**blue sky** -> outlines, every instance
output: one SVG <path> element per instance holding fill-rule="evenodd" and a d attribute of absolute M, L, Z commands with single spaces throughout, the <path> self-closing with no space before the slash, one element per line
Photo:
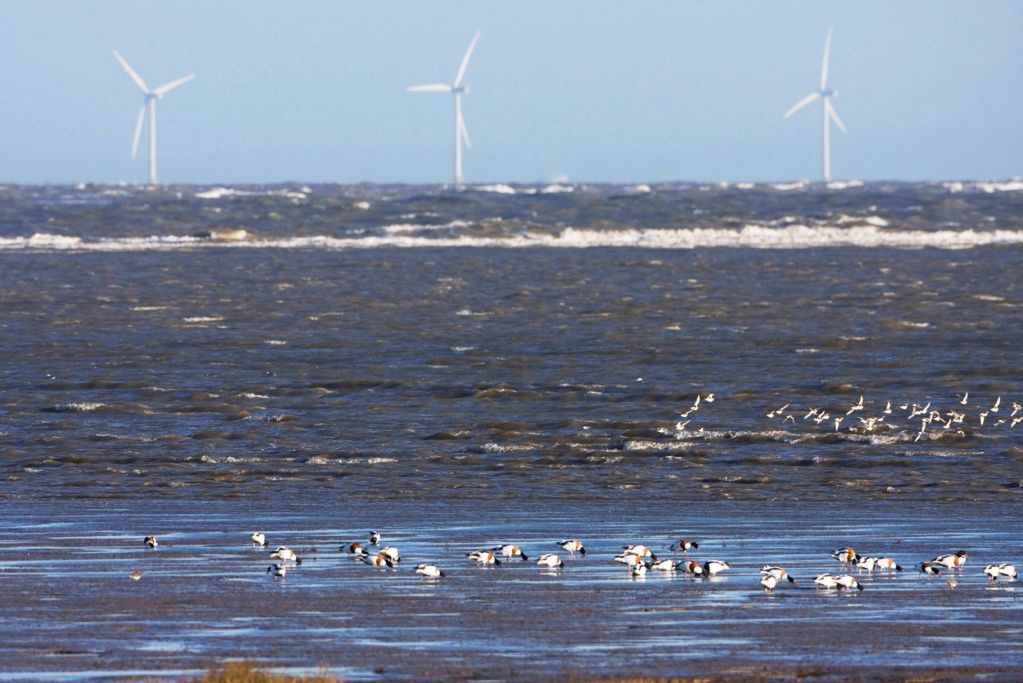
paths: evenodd
<path fill-rule="evenodd" d="M 468 73 L 464 111 L 474 146 L 464 157 L 467 182 L 611 181 L 816 179 L 820 172 L 820 114 L 814 106 L 782 121 L 783 111 L 817 85 L 825 31 L 834 26 L 830 82 L 841 94 L 834 102 L 850 133 L 833 132 L 833 174 L 836 179 L 988 179 L 1023 175 L 1023 52 L 1023 3 L 1014 1 L 924 2 L 910 0 L 733 2 L 331 2 L 96 0 L 88 2 L 1 0 L 0 57 L 6 66 L 0 97 L 0 182 L 144 181 L 146 159 L 129 160 L 131 134 L 141 95 L 110 54 L 116 47 L 153 87 L 193 71 L 200 76 L 159 103 L 160 175 L 163 182 L 447 182 L 451 175 L 451 97 L 404 92 L 407 85 L 450 80 L 475 29 L 484 31 Z"/>

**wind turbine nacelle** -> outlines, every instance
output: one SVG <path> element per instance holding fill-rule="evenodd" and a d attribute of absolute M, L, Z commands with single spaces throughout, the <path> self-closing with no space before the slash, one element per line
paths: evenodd
<path fill-rule="evenodd" d="M 452 93 L 467 94 L 471 91 L 470 90 L 469 86 L 459 86 L 452 89 Z"/>
<path fill-rule="evenodd" d="M 835 90 L 827 89 L 829 90 L 821 90 L 819 94 L 823 97 L 837 97 L 839 93 Z"/>

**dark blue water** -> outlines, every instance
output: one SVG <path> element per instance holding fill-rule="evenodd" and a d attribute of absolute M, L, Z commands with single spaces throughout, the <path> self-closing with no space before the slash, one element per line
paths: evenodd
<path fill-rule="evenodd" d="M 894 554 L 888 539 L 913 544 L 907 564 L 962 546 L 979 553 L 967 586 L 988 590 L 977 562 L 1023 561 L 1015 542 L 1023 486 L 1023 277 L 1023 196 L 1011 184 L 815 186 L 495 187 L 458 192 L 422 187 L 0 188 L 0 495 L 8 509 L 31 510 L 3 517 L 15 541 L 3 576 L 16 576 L 18 620 L 7 632 L 39 644 L 50 631 L 126 670 L 140 651 L 167 671 L 188 671 L 232 654 L 230 646 L 196 646 L 203 616 L 170 603 L 157 615 L 122 591 L 145 533 L 167 534 L 178 550 L 145 557 L 146 575 L 175 577 L 166 596 L 199 590 L 218 606 L 212 614 L 260 634 L 237 648 L 240 656 L 256 656 L 275 615 L 239 597 L 266 577 L 234 556 L 236 539 L 265 526 L 304 544 L 335 543 L 368 527 L 396 528 L 415 554 L 457 563 L 469 544 L 521 539 L 541 547 L 573 528 L 607 546 L 591 569 L 616 620 L 632 601 L 608 581 L 634 587 L 609 561 L 613 546 L 634 539 L 669 544 L 671 532 L 700 527 L 727 559 L 745 566 L 737 594 L 700 585 L 701 600 L 724 600 L 767 621 L 755 571 L 763 562 L 786 562 L 806 573 L 827 570 L 829 545 L 860 542 Z M 537 661 L 563 675 L 638 651 L 662 674 L 693 673 L 691 650 L 708 661 L 832 664 L 837 656 L 808 626 L 829 619 L 834 607 L 809 590 L 790 616 L 804 642 L 775 645 L 758 629 L 732 637 L 727 619 L 697 648 L 686 625 L 713 619 L 713 608 L 651 617 L 677 586 L 648 579 L 668 592 L 636 605 L 643 639 L 606 627 L 603 610 L 585 617 L 603 626 L 546 642 L 546 611 L 570 609 L 585 572 L 527 580 L 561 592 L 550 602 L 527 590 L 515 610 L 540 610 L 536 619 L 511 620 L 477 643 L 455 627 L 516 586 L 461 584 L 445 597 L 446 628 L 425 632 L 434 606 L 406 601 L 411 575 L 376 597 L 396 615 L 379 623 L 347 615 L 343 602 L 365 587 L 338 558 L 322 576 L 310 570 L 287 578 L 309 601 L 333 591 L 338 602 L 312 618 L 325 639 L 305 649 L 302 616 L 288 604 L 287 634 L 265 658 L 299 671 L 325 662 L 345 676 L 377 676 L 370 654 L 412 641 L 430 643 L 441 678 L 480 674 L 475 656 L 550 650 Z M 876 646 L 857 665 L 924 665 L 964 651 L 964 666 L 998 665 L 992 643 L 1019 633 L 995 630 L 966 643 L 977 622 L 1012 623 L 1018 603 L 1010 591 L 968 593 L 969 628 L 943 635 L 907 626 L 898 653 L 882 656 L 881 631 L 869 631 Z M 921 625 L 952 596 L 900 576 L 888 619 Z M 85 642 L 108 601 L 124 600 L 115 613 L 142 609 L 146 616 L 103 646 Z M 96 661 L 54 656 L 37 665 L 24 658 L 8 672 L 82 672 Z M 363 648 L 352 670 L 328 653 L 336 641 Z M 82 612 L 66 608 L 74 586 L 89 595 Z M 45 524 L 68 524 L 51 549 Z M 565 647 L 578 648 L 579 668 L 558 658 Z M 394 675 L 428 675 L 407 660 Z M 45 601 L 39 589 L 52 579 L 61 585 Z M 773 510 L 766 529 L 756 510 Z"/>

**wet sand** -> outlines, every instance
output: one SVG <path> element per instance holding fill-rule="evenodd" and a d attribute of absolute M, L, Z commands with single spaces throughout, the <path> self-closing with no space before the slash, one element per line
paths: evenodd
<path fill-rule="evenodd" d="M 901 506 L 873 503 L 866 507 L 744 503 L 652 505 L 625 497 L 611 505 L 531 506 L 457 502 L 376 504 L 293 492 L 283 500 L 207 501 L 62 502 L 58 521 L 49 504 L 25 502 L 9 506 L 0 526 L 5 617 L 0 625 L 0 680 L 53 680 L 88 676 L 173 678 L 193 674 L 227 658 L 246 658 L 293 673 L 315 673 L 320 667 L 344 679 L 509 679 L 671 676 L 860 678 L 921 676 L 927 681 L 981 676 L 1010 681 L 1012 668 L 1023 665 L 1023 596 L 1017 582 L 989 582 L 981 571 L 986 562 L 1018 560 L 1023 521 L 1001 506 Z M 663 553 L 675 535 L 685 533 L 702 541 L 695 559 L 726 559 L 733 569 L 709 581 L 652 573 L 638 581 L 610 558 L 626 543 L 645 541 Z M 890 554 L 907 568 L 903 573 L 853 572 L 865 586 L 864 592 L 824 592 L 811 587 L 816 574 L 841 569 L 828 552 L 847 543 L 869 554 Z M 477 569 L 463 555 L 472 550 L 514 540 L 533 556 L 559 550 L 552 542 L 569 537 L 584 539 L 588 555 L 570 558 L 562 572 L 542 570 L 531 561 Z M 372 570 L 336 550 L 342 542 L 363 539 L 372 528 L 403 551 L 398 570 Z M 281 580 L 266 575 L 269 551 L 251 547 L 247 536 L 259 527 L 271 543 L 298 549 L 305 561 Z M 961 547 L 971 552 L 965 570 L 946 573 L 959 583 L 952 590 L 944 577 L 927 577 L 912 570 L 915 563 Z M 757 584 L 759 567 L 767 562 L 785 566 L 798 582 L 766 594 Z M 449 575 L 433 581 L 412 573 L 417 562 L 437 562 Z M 141 538 L 151 532 L 161 540 L 158 549 L 144 549 Z"/>

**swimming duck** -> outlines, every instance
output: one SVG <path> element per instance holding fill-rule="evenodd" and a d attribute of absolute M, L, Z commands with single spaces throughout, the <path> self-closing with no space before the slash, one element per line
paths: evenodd
<path fill-rule="evenodd" d="M 480 551 L 476 551 L 467 554 L 467 557 L 481 565 L 501 565 L 500 561 L 494 553 L 490 551 L 481 550 Z"/>
<path fill-rule="evenodd" d="M 376 545 L 379 543 L 381 536 L 378 532 L 371 531 L 369 537 L 369 543 L 372 545 Z"/>
<path fill-rule="evenodd" d="M 397 564 L 401 559 L 399 550 L 393 546 L 387 546 L 379 550 L 379 554 L 388 558 L 392 561 L 390 562 Z"/>
<path fill-rule="evenodd" d="M 144 539 L 144 545 L 149 548 L 154 548 L 158 546 L 158 542 L 155 536 L 146 536 Z"/>
<path fill-rule="evenodd" d="M 253 545 L 256 545 L 264 548 L 267 547 L 267 543 L 265 535 L 263 532 L 255 532 L 251 534 L 250 538 Z"/>
<path fill-rule="evenodd" d="M 518 545 L 512 544 L 504 544 L 491 549 L 494 551 L 498 551 L 500 555 L 510 558 L 517 557 L 526 562 L 528 558 Z"/>
<path fill-rule="evenodd" d="M 699 548 L 699 544 L 697 542 L 686 539 L 681 539 L 669 546 L 669 550 L 676 552 L 681 552 L 686 553 L 690 550 L 694 550 Z"/>
<path fill-rule="evenodd" d="M 795 584 L 795 580 L 788 574 L 786 570 L 777 566 L 766 565 L 761 570 L 761 574 L 765 576 L 772 576 L 777 580 L 786 579 L 791 583 Z"/>
<path fill-rule="evenodd" d="M 274 577 L 284 577 L 287 571 L 286 564 L 282 562 L 280 563 L 276 563 L 272 565 L 267 568 L 267 573 L 271 573 Z"/>
<path fill-rule="evenodd" d="M 640 563 L 636 564 L 630 566 L 630 575 L 634 578 L 641 578 L 646 576 L 647 570 L 647 565 L 641 561 Z"/>
<path fill-rule="evenodd" d="M 446 574 L 435 565 L 423 563 L 417 566 L 415 572 L 430 578 L 437 578 L 444 577 Z"/>
<path fill-rule="evenodd" d="M 359 556 L 357 559 L 373 567 L 384 568 L 394 568 L 394 563 L 389 556 L 378 554 Z"/>
<path fill-rule="evenodd" d="M 342 545 L 339 550 L 344 552 L 345 551 L 349 554 L 360 556 L 368 555 L 368 553 L 363 547 L 361 543 L 357 542 L 353 542 L 347 546 Z"/>
<path fill-rule="evenodd" d="M 284 562 L 292 561 L 297 565 L 303 564 L 301 558 L 292 550 L 286 547 L 280 546 L 271 555 L 271 559 L 278 559 Z"/>
<path fill-rule="evenodd" d="M 820 575 L 815 578 L 814 583 L 818 586 L 827 589 L 833 589 L 838 587 L 838 584 L 836 580 L 832 575 L 826 573 Z"/>
<path fill-rule="evenodd" d="M 1013 580 L 1017 580 L 1017 574 L 1016 567 L 1013 565 L 1005 563 L 1000 563 L 998 567 L 1000 575 L 1009 578 Z"/>
<path fill-rule="evenodd" d="M 856 579 L 856 578 L 850 575 L 841 575 L 834 578 L 835 583 L 839 586 L 848 589 L 856 588 L 861 591 L 865 590 L 863 587 Z"/>
<path fill-rule="evenodd" d="M 656 556 L 647 545 L 636 544 L 636 545 L 623 546 L 623 554 L 634 554 L 643 557 L 649 557 L 656 561 Z"/>
<path fill-rule="evenodd" d="M 551 568 L 555 568 L 560 569 L 563 565 L 563 561 L 559 555 L 551 553 L 547 553 L 542 555 L 537 562 L 537 564 Z"/>
<path fill-rule="evenodd" d="M 903 571 L 903 569 L 893 558 L 887 557 L 883 557 L 876 560 L 876 566 L 881 569 L 888 570 Z"/>
<path fill-rule="evenodd" d="M 640 564 L 646 565 L 648 560 L 642 556 L 629 552 L 615 557 L 613 561 L 625 564 L 631 567 Z"/>
<path fill-rule="evenodd" d="M 573 539 L 558 541 L 558 545 L 568 552 L 574 555 L 577 551 L 581 555 L 585 556 L 586 552 L 584 546 L 579 540 Z"/>
<path fill-rule="evenodd" d="M 996 580 L 1000 577 L 1005 577 L 1014 580 L 1017 578 L 1017 574 L 1015 566 L 1003 563 L 998 565 L 990 564 L 984 567 L 984 572 L 992 580 Z"/>
<path fill-rule="evenodd" d="M 777 584 L 778 579 L 772 574 L 763 575 L 760 581 L 760 585 L 764 587 L 766 591 L 771 592 L 772 593 Z"/>
<path fill-rule="evenodd" d="M 964 566 L 967 558 L 967 552 L 960 550 L 954 553 L 939 556 L 932 560 L 933 563 L 941 565 L 947 568 L 954 569 Z"/>
<path fill-rule="evenodd" d="M 919 572 L 932 575 L 938 575 L 942 572 L 939 567 L 933 563 L 929 562 L 922 562 L 919 566 Z"/>
<path fill-rule="evenodd" d="M 657 571 L 673 572 L 677 570 L 680 564 L 671 559 L 663 559 L 650 565 L 650 569 L 659 570 Z"/>
<path fill-rule="evenodd" d="M 682 566 L 686 572 L 695 577 L 705 577 L 704 567 L 698 562 L 690 560 L 683 563 Z"/>
<path fill-rule="evenodd" d="M 730 568 L 730 567 L 727 563 L 722 561 L 713 560 L 705 562 L 703 566 L 704 572 L 709 576 L 713 576 L 721 572 Z"/>
<path fill-rule="evenodd" d="M 877 562 L 878 558 L 872 557 L 860 557 L 856 563 L 856 568 L 863 569 L 869 571 L 873 571 Z"/>
<path fill-rule="evenodd" d="M 850 547 L 845 547 L 834 551 L 830 554 L 833 558 L 843 563 L 855 563 L 859 557 L 855 550 Z"/>

